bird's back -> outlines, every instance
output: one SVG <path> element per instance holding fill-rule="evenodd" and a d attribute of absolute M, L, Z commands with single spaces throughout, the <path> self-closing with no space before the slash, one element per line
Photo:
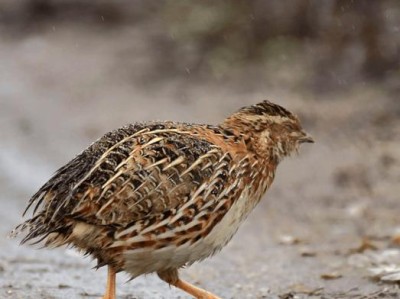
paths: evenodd
<path fill-rule="evenodd" d="M 231 132 L 212 126 L 168 122 L 164 123 L 151 122 L 129 125 L 108 133 L 59 170 L 31 199 L 29 205 L 34 207 L 34 216 L 21 226 L 28 229 L 28 233 L 23 241 L 47 239 L 47 245 L 54 246 L 70 243 L 102 259 L 94 248 L 89 248 L 85 241 L 102 246 L 122 247 L 126 249 L 143 246 L 164 247 L 166 243 L 193 242 L 207 235 L 222 218 L 244 187 L 250 162 L 241 139 Z M 93 229 L 97 227 L 97 235 Z"/>

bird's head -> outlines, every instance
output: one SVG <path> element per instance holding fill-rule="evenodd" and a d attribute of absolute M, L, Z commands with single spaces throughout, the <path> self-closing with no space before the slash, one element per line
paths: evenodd
<path fill-rule="evenodd" d="M 258 104 L 242 108 L 238 111 L 230 116 L 223 122 L 222 126 L 233 130 L 248 138 L 248 145 L 259 154 L 271 154 L 279 160 L 298 150 L 301 143 L 313 143 L 314 141 L 311 136 L 306 133 L 302 128 L 299 119 L 286 109 L 269 101 L 265 101 Z"/>

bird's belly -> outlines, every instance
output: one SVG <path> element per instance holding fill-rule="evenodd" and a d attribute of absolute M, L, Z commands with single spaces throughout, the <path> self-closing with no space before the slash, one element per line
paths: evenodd
<path fill-rule="evenodd" d="M 192 244 L 189 242 L 179 246 L 172 245 L 163 248 L 154 250 L 138 249 L 124 252 L 124 270 L 129 273 L 134 277 L 144 274 L 155 272 L 171 268 L 178 268 L 206 258 L 212 255 L 222 249 L 226 245 L 236 232 L 242 222 L 255 205 L 248 197 L 248 192 L 243 192 L 241 197 L 234 203 L 222 219 L 211 231 L 208 235 Z"/>

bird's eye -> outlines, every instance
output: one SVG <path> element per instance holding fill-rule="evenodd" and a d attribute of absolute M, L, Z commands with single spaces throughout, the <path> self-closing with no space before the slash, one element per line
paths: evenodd
<path fill-rule="evenodd" d="M 286 123 L 284 126 L 286 130 L 290 132 L 294 132 L 296 129 L 292 123 Z"/>

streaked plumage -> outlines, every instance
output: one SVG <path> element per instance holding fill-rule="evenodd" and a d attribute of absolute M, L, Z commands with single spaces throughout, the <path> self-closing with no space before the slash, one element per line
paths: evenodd
<path fill-rule="evenodd" d="M 312 142 L 311 138 L 304 133 L 297 118 L 285 109 L 268 101 L 259 104 L 243 108 L 217 126 L 169 122 L 155 122 L 137 123 L 109 132 L 56 172 L 54 176 L 32 197 L 26 211 L 33 207 L 33 217 L 19 226 L 15 232 L 28 231 L 23 241 L 43 242 L 49 247 L 71 244 L 96 258 L 99 266 L 108 265 L 113 272 L 125 271 L 134 277 L 148 273 L 157 272 L 162 279 L 187 291 L 199 298 L 217 298 L 204 291 L 185 289 L 178 277 L 177 269 L 208 257 L 221 249 L 233 236 L 240 224 L 259 201 L 272 182 L 279 161 L 297 149 L 301 142 Z M 109 290 L 103 298 L 114 298 L 113 291 Z"/>

